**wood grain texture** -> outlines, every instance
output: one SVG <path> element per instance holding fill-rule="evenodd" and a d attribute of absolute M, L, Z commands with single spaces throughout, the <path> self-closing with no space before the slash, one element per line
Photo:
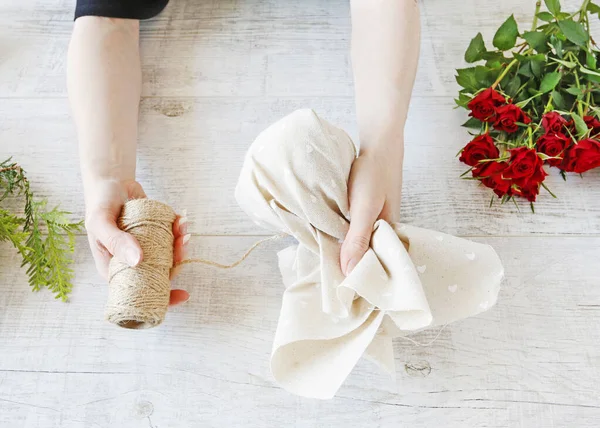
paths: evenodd
<path fill-rule="evenodd" d="M 332 402 L 297 399 L 274 385 L 267 366 L 282 293 L 275 252 L 290 243 L 286 239 L 261 246 L 239 269 L 224 271 L 198 265 L 187 266 L 173 284 L 190 291 L 191 301 L 171 311 L 162 327 L 145 331 L 120 330 L 102 320 L 107 291 L 93 269 L 83 236 L 78 241 L 76 288 L 68 305 L 55 301 L 46 293 L 30 293 L 22 272 L 12 268 L 19 262 L 7 246 L 1 246 L 0 325 L 0 427 L 146 427 L 149 410 L 153 426 L 185 427 L 192 426 L 269 427 L 294 426 L 309 427 L 326 426 L 425 427 L 442 420 L 449 426 L 463 427 L 564 426 L 576 419 L 578 427 L 595 427 L 600 410 L 597 385 L 600 379 L 599 321 L 600 310 L 599 265 L 595 262 L 600 256 L 600 238 L 489 238 L 476 240 L 494 245 L 506 266 L 507 277 L 497 306 L 481 316 L 450 325 L 430 347 L 419 348 L 401 341 L 396 342 L 397 378 L 395 382 L 366 361 L 362 361 Z M 235 260 L 256 237 L 194 237 L 191 242 L 191 254 L 221 261 Z M 435 337 L 437 330 L 419 333 L 414 338 L 424 343 Z"/>
<path fill-rule="evenodd" d="M 469 136 L 461 127 L 466 114 L 452 109 L 455 92 L 454 69 L 463 65 L 462 55 L 470 39 L 480 30 L 488 42 L 503 19 L 513 12 L 522 29 L 528 28 L 535 2 L 421 0 L 422 24 L 421 59 L 407 127 L 402 217 L 408 223 L 473 238 L 496 247 L 508 273 L 498 305 L 484 315 L 449 326 L 431 347 L 420 348 L 398 340 L 396 346 L 397 380 L 390 379 L 369 363 L 362 360 L 334 400 L 322 402 L 291 396 L 274 384 L 267 368 L 282 292 L 275 255 L 288 241 L 273 242 L 259 249 L 238 270 L 222 271 L 202 266 L 187 266 L 173 285 L 190 290 L 192 300 L 170 312 L 164 326 L 148 331 L 122 331 L 102 321 L 107 289 L 97 275 L 83 236 L 78 237 L 73 295 L 69 304 L 58 303 L 47 292 L 31 293 L 15 252 L 5 244 L 0 244 L 0 428 L 42 428 L 333 427 L 559 427 L 596 428 L 600 417 L 600 264 L 600 172 L 562 182 L 554 170 L 547 182 L 560 199 L 542 195 L 534 216 L 524 204 L 520 213 L 511 205 L 489 209 L 489 192 L 457 177 L 464 169 L 454 156 Z M 194 236 L 191 242 L 191 255 L 227 262 L 235 259 L 266 231 L 255 226 L 238 208 L 232 194 L 246 149 L 257 134 L 272 122 L 298 108 L 310 107 L 356 136 L 349 50 L 350 28 L 348 0 L 308 0 L 300 2 L 269 0 L 172 0 L 162 15 L 141 25 L 144 82 L 140 121 L 139 178 L 149 195 L 188 211 Z M 36 192 L 80 216 L 84 215 L 75 134 L 66 99 L 65 78 L 66 55 L 72 24 L 73 0 L 7 0 L 0 2 L 0 158 L 12 155 L 27 169 Z M 438 332 L 429 330 L 414 337 L 422 343 L 433 339 Z M 568 0 L 563 8 L 570 9 L 580 1 Z"/>
<path fill-rule="evenodd" d="M 296 4 L 274 0 L 215 0 L 198 2 L 173 0 L 158 18 L 142 23 L 143 91 L 144 96 L 353 96 L 349 51 L 350 25 L 348 0 L 311 0 Z M 4 24 L 0 32 L 0 56 L 3 60 L 0 70 L 0 97 L 53 97 L 66 95 L 65 81 L 66 53 L 72 25 L 72 6 L 63 0 L 44 2 L 31 0 L 17 6 L 12 0 L 0 6 Z M 489 44 L 495 30 L 509 13 L 514 13 L 522 29 L 529 28 L 535 3 L 512 0 L 493 5 L 494 13 L 490 13 L 488 4 L 471 0 L 461 2 L 460 7 L 447 7 L 442 0 L 421 0 L 423 30 L 421 55 L 415 90 L 421 96 L 454 96 L 457 86 L 454 80 L 454 69 L 464 64 L 463 53 L 474 34 L 482 32 Z M 566 8 L 578 4 L 578 0 L 566 1 Z"/>
<path fill-rule="evenodd" d="M 150 197 L 168 202 L 178 210 L 187 209 L 200 234 L 257 234 L 266 233 L 247 218 L 237 206 L 233 193 L 246 150 L 257 135 L 273 122 L 296 109 L 311 106 L 321 115 L 355 135 L 354 103 L 351 98 L 293 98 L 194 97 L 190 98 L 148 98 L 143 101 L 141 110 L 138 178 Z M 559 199 L 554 199 L 543 190 L 536 207 L 536 214 L 532 214 L 527 204 L 521 202 L 520 213 L 512 203 L 489 209 L 491 192 L 471 181 L 458 179 L 466 168 L 454 157 L 468 139 L 467 131 L 459 126 L 466 118 L 465 112 L 453 109 L 453 100 L 443 97 L 415 97 L 412 101 L 406 133 L 402 218 L 408 223 L 464 236 L 483 235 L 521 236 L 526 235 L 600 235 L 600 171 L 587 172 L 584 179 L 572 174 L 565 183 L 553 167 L 546 182 Z M 3 156 L 13 155 L 30 174 L 36 191 L 80 216 L 84 211 L 74 127 L 70 120 L 67 102 L 62 99 L 5 99 L 0 105 L 0 138 Z"/>

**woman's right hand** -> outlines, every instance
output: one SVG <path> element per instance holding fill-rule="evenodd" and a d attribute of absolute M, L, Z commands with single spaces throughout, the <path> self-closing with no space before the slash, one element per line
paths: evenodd
<path fill-rule="evenodd" d="M 98 271 L 103 278 L 107 281 L 110 259 L 115 256 L 121 261 L 133 267 L 138 265 L 143 259 L 143 252 L 136 238 L 118 228 L 117 221 L 123 206 L 128 199 L 146 198 L 146 194 L 140 184 L 134 180 L 122 181 L 107 179 L 94 181 L 86 187 L 86 212 L 85 225 L 92 254 Z M 187 219 L 184 214 L 183 218 L 179 215 L 173 225 L 174 243 L 174 265 L 183 260 L 190 236 L 187 232 Z M 170 304 L 183 303 L 189 299 L 189 294 L 183 290 L 171 290 Z"/>

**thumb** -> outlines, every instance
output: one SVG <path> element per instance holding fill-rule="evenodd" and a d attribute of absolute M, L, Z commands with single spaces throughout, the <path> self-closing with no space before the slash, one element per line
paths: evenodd
<path fill-rule="evenodd" d="M 140 245 L 135 237 L 119 229 L 114 221 L 105 217 L 98 217 L 92 224 L 92 232 L 100 242 L 108 251 L 112 255 L 122 262 L 132 266 L 136 266 L 141 262 L 143 254 Z"/>
<path fill-rule="evenodd" d="M 354 268 L 362 258 L 369 248 L 374 224 L 377 219 L 377 214 L 372 214 L 368 208 L 353 210 L 349 230 L 342 245 L 340 259 L 341 268 L 343 273 L 347 276 L 351 273 Z"/>

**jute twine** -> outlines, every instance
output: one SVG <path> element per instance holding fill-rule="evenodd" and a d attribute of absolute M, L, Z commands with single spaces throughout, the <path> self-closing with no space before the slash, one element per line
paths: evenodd
<path fill-rule="evenodd" d="M 134 268 L 113 257 L 109 265 L 109 290 L 105 314 L 108 321 L 124 328 L 141 329 L 158 326 L 164 320 L 168 307 L 171 287 L 170 282 L 170 271 L 173 266 L 173 248 L 174 236 L 172 230 L 176 215 L 171 207 L 158 201 L 147 199 L 135 199 L 127 202 L 124 206 L 118 221 L 119 228 L 131 234 L 138 240 L 143 252 L 143 260 Z M 224 269 L 234 268 L 245 260 L 255 248 L 264 242 L 280 238 L 283 234 L 263 239 L 254 244 L 240 259 L 231 264 L 223 264 L 209 260 L 199 258 L 183 260 L 178 265 L 193 263 L 204 264 Z"/>
<path fill-rule="evenodd" d="M 148 199 L 129 200 L 124 206 L 118 224 L 120 229 L 131 234 L 138 240 L 143 252 L 143 260 L 134 268 L 112 257 L 109 267 L 109 288 L 106 315 L 107 320 L 122 327 L 137 329 L 155 327 L 164 320 L 168 305 L 171 287 L 168 275 L 173 265 L 173 244 L 174 238 L 172 227 L 176 215 L 172 208 L 160 202 Z"/>
<path fill-rule="evenodd" d="M 134 268 L 112 257 L 109 267 L 109 289 L 106 310 L 106 320 L 123 328 L 140 329 L 155 327 L 162 323 L 167 311 L 171 289 L 170 280 L 170 271 L 173 266 L 173 246 L 174 236 L 172 230 L 176 215 L 171 207 L 163 203 L 149 199 L 135 199 L 127 202 L 124 206 L 118 222 L 120 229 L 133 235 L 139 242 L 143 252 L 143 260 Z M 224 269 L 234 268 L 244 261 L 254 249 L 264 242 L 280 238 L 286 234 L 280 234 L 260 240 L 250 247 L 240 259 L 230 264 L 224 264 L 201 258 L 188 259 L 181 261 L 177 265 L 196 263 L 204 264 Z M 447 325 L 442 325 L 434 339 L 426 343 L 421 343 L 407 336 L 400 336 L 399 340 L 404 340 L 421 347 L 431 346 L 439 337 Z"/>

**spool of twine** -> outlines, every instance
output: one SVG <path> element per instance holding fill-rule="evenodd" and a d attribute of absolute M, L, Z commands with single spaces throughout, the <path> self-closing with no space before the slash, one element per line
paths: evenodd
<path fill-rule="evenodd" d="M 118 221 L 118 225 L 120 229 L 131 234 L 138 240 L 143 252 L 143 259 L 135 268 L 119 261 L 116 257 L 112 258 L 109 265 L 109 288 L 105 316 L 108 321 L 121 327 L 132 329 L 143 329 L 158 326 L 164 319 L 168 308 L 170 293 L 170 271 L 173 266 L 173 246 L 174 238 L 172 227 L 177 215 L 170 206 L 154 200 L 146 199 L 135 199 L 125 203 Z M 199 258 L 183 260 L 178 265 L 193 263 L 204 264 L 223 269 L 231 269 L 243 262 L 259 244 L 285 236 L 281 234 L 263 239 L 255 243 L 240 259 L 230 264 L 222 264 L 214 261 Z"/>
<path fill-rule="evenodd" d="M 173 263 L 173 244 L 174 238 L 172 227 L 176 217 L 174 210 L 166 204 L 148 199 L 135 199 L 127 202 L 124 206 L 118 222 L 119 228 L 131 234 L 138 240 L 143 252 L 143 260 L 134 268 L 113 257 L 109 263 L 109 290 L 105 314 L 108 321 L 124 328 L 139 329 L 155 327 L 162 323 L 167 311 L 171 289 L 169 276 Z"/>

